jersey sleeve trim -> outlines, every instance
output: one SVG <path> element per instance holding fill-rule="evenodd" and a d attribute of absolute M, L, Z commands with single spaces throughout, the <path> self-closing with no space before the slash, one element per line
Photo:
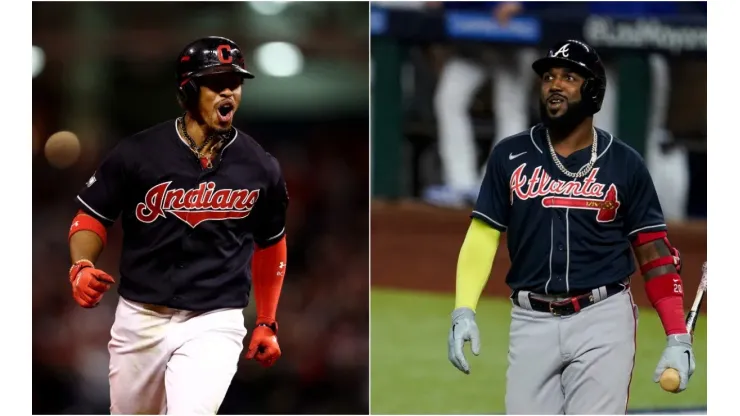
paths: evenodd
<path fill-rule="evenodd" d="M 609 141 L 607 145 L 601 153 L 601 154 L 598 155 L 596 159 L 597 161 L 608 151 L 612 144 L 614 139 L 612 134 L 610 132 L 609 135 Z"/>
<path fill-rule="evenodd" d="M 482 220 L 492 227 L 502 232 L 506 231 L 508 227 L 494 220 L 488 216 L 478 211 L 472 210 L 471 216 Z"/>
<path fill-rule="evenodd" d="M 283 227 L 280 232 L 273 236 L 264 240 L 265 243 L 268 243 L 279 238 L 283 235 L 285 231 L 285 227 Z"/>
<path fill-rule="evenodd" d="M 535 126 L 531 127 L 530 132 L 530 138 L 533 144 L 538 151 L 542 154 L 544 154 L 543 152 L 536 143 L 534 136 L 534 131 L 537 126 L 536 124 Z"/>
<path fill-rule="evenodd" d="M 115 220 L 108 218 L 104 216 L 94 209 L 88 204 L 79 196 L 77 196 L 77 198 L 89 211 L 100 219 L 113 223 Z"/>
<path fill-rule="evenodd" d="M 273 236 L 263 240 L 261 239 L 255 239 L 255 244 L 260 248 L 267 248 L 271 246 L 280 241 L 285 234 L 285 227 L 283 227 L 280 232 Z"/>
<path fill-rule="evenodd" d="M 628 233 L 628 237 L 638 232 L 643 231 L 648 229 L 665 228 L 666 228 L 666 224 L 658 224 L 656 225 L 651 225 L 642 227 L 634 230 Z"/>
<path fill-rule="evenodd" d="M 223 147 L 222 151 L 226 149 L 228 147 L 233 143 L 234 143 L 237 137 L 238 137 L 238 133 L 235 128 L 234 131 L 234 137 Z"/>

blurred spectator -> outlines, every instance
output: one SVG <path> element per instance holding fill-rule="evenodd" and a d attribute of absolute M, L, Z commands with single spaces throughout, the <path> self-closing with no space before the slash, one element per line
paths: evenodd
<path fill-rule="evenodd" d="M 531 64 L 538 55 L 537 49 L 522 45 L 510 46 L 493 43 L 451 41 L 446 44 L 452 51 L 440 70 L 434 98 L 434 107 L 437 126 L 437 143 L 441 161 L 441 185 L 427 186 L 421 190 L 421 197 L 431 204 L 453 207 L 467 206 L 475 200 L 482 175 L 479 167 L 480 157 L 477 150 L 475 128 L 470 110 L 471 103 L 486 79 L 492 80 L 492 109 L 494 113 L 494 130 L 493 145 L 503 138 L 527 129 L 538 120 L 529 120 L 533 97 L 531 93 L 536 80 L 531 71 Z M 689 150 L 684 146 L 678 144 L 668 126 L 668 114 L 671 95 L 671 66 L 665 53 L 648 53 L 646 65 L 649 69 L 650 89 L 646 93 L 649 99 L 644 157 L 653 177 L 667 220 L 681 220 L 687 217 L 690 179 Z M 706 6 L 695 2 L 577 2 L 573 3 L 553 2 L 427 2 L 427 11 L 465 10 L 489 13 L 500 25 L 505 26 L 510 19 L 519 15 L 553 19 L 562 18 L 585 20 L 589 15 L 629 18 L 670 18 L 681 15 L 700 15 L 706 13 Z M 606 67 L 608 85 L 601 111 L 595 115 L 595 125 L 620 137 L 619 124 L 619 111 L 620 69 L 618 63 L 619 55 L 612 50 L 598 48 Z M 560 39 L 546 40 L 546 44 L 552 43 Z"/>
<path fill-rule="evenodd" d="M 506 137 L 525 130 L 529 127 L 530 92 L 534 78 L 531 69 L 531 64 L 537 56 L 535 48 L 521 47 L 510 49 L 472 45 L 457 44 L 442 68 L 434 99 L 434 106 L 438 129 L 438 144 L 442 167 L 442 186 L 430 186 L 424 190 L 423 198 L 430 203 L 442 206 L 458 207 L 472 203 L 477 196 L 483 173 L 479 166 L 473 124 L 469 111 L 471 101 L 487 77 L 494 83 L 493 102 L 495 133 L 493 144 Z M 530 6 L 525 2 L 429 2 L 430 7 L 442 7 L 447 10 L 471 10 L 486 11 L 502 26 L 506 26 L 513 17 L 542 5 Z"/>
<path fill-rule="evenodd" d="M 666 220 L 682 220 L 686 218 L 688 205 L 689 177 L 688 150 L 681 146 L 669 146 L 673 139 L 667 127 L 668 109 L 671 91 L 670 66 L 664 53 L 651 53 L 648 57 L 651 87 L 648 95 L 650 100 L 645 152 L 645 158 L 659 196 Z M 682 2 L 663 1 L 659 2 L 645 2 L 641 1 L 623 2 L 605 1 L 607 2 L 586 2 L 582 3 L 589 14 L 611 16 L 648 18 L 653 17 L 669 17 L 688 12 L 701 13 L 701 7 L 691 6 L 681 7 Z M 617 93 L 620 83 L 619 72 L 614 68 L 614 59 L 605 59 L 608 82 L 607 92 L 601 112 L 595 116 L 595 125 L 619 136 L 617 122 L 618 112 Z"/>
<path fill-rule="evenodd" d="M 388 43 L 396 40 L 387 57 L 373 56 L 388 72 L 401 57 L 398 74 L 402 87 L 402 119 L 389 118 L 374 121 L 381 126 L 397 128 L 404 142 L 385 147 L 376 153 L 378 157 L 407 158 L 409 169 L 395 166 L 384 177 L 398 176 L 398 187 L 392 187 L 389 180 L 378 184 L 373 191 L 377 198 L 397 198 L 399 193 L 421 198 L 432 204 L 450 207 L 468 207 L 476 197 L 482 172 L 478 168 L 485 159 L 489 146 L 538 122 L 536 114 L 536 77 L 531 69 L 532 62 L 551 44 L 569 37 L 589 39 L 593 34 L 586 30 L 587 19 L 602 19 L 602 40 L 591 39 L 604 62 L 608 83 L 601 111 L 595 115 L 595 125 L 614 134 L 641 152 L 652 175 L 667 221 L 706 217 L 706 122 L 703 115 L 706 104 L 706 60 L 702 49 L 676 50 L 648 42 L 643 46 L 609 46 L 608 36 L 631 41 L 621 23 L 635 23 L 645 19 L 676 27 L 687 25 L 706 28 L 706 2 L 416 2 L 402 7 L 418 13 L 388 11 L 387 28 L 376 36 Z M 498 29 L 517 17 L 540 20 L 540 33 L 533 42 L 498 36 Z M 490 16 L 491 24 L 482 24 L 482 20 L 459 18 L 450 23 L 447 13 L 461 11 L 480 16 Z M 375 83 L 373 92 L 388 99 L 396 99 L 386 86 Z M 645 124 L 645 132 L 636 132 L 627 112 L 639 109 L 635 123 Z M 494 114 L 492 123 L 484 121 L 490 111 Z M 391 2 L 372 2 L 390 9 Z M 632 97 L 620 97 L 620 92 L 628 92 Z M 661 32 L 667 36 L 681 30 Z M 492 87 L 484 86 L 487 79 L 491 81 Z M 630 126 L 632 131 L 619 131 Z M 409 22 L 402 26 L 400 18 Z M 640 100 L 634 104 L 626 100 Z"/>

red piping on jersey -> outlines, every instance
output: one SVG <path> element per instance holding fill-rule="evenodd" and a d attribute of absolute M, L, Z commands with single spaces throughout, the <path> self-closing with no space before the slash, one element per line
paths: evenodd
<path fill-rule="evenodd" d="M 630 299 L 630 306 L 632 307 L 633 319 L 634 326 L 633 327 L 633 344 L 634 348 L 632 366 L 631 370 L 628 384 L 627 389 L 627 398 L 625 406 L 625 414 L 627 414 L 627 410 L 629 405 L 630 391 L 632 378 L 634 370 L 636 356 L 637 346 L 637 324 L 638 319 L 634 302 L 632 297 L 631 292 L 628 292 Z"/>

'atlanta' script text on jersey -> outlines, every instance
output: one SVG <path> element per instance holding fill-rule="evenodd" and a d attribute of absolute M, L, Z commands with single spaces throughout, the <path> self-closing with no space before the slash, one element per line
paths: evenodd
<path fill-rule="evenodd" d="M 592 146 L 586 146 L 565 156 L 548 151 L 549 144 L 545 127 L 539 124 L 530 129 L 502 140 L 495 145 L 490 155 L 476 205 L 471 216 L 506 234 L 506 244 L 512 261 L 505 281 L 512 290 L 527 290 L 537 293 L 558 295 L 584 293 L 599 287 L 623 282 L 635 272 L 635 263 L 630 241 L 640 232 L 657 232 L 667 229 L 656 192 L 642 155 L 606 131 L 596 128 L 596 156 L 592 155 Z M 561 167 L 573 174 L 589 164 L 593 162 L 593 168 L 581 178 L 562 171 Z"/>
<path fill-rule="evenodd" d="M 617 188 L 614 184 L 610 184 L 605 198 L 604 193 L 605 184 L 596 182 L 599 168 L 595 168 L 580 182 L 576 180 L 553 180 L 540 165 L 535 168 L 529 181 L 523 172 L 527 164 L 523 163 L 513 171 L 510 181 L 510 204 L 514 204 L 514 196 L 523 201 L 531 198 L 542 197 L 542 206 L 548 208 L 568 208 L 594 210 L 598 212 L 596 218 L 598 222 L 607 222 L 612 221 L 616 218 L 617 210 L 621 204 L 617 197 Z"/>

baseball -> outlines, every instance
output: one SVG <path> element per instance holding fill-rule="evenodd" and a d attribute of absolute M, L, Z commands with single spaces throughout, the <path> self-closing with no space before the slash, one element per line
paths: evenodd
<path fill-rule="evenodd" d="M 74 164 L 79 158 L 81 151 L 80 143 L 78 137 L 73 133 L 69 131 L 61 131 L 51 135 L 46 142 L 44 150 L 46 158 L 51 165 L 59 169 L 64 169 Z"/>
<path fill-rule="evenodd" d="M 281 166 L 255 141 L 238 139 L 248 144 L 229 148 L 229 158 L 220 158 L 226 146 L 246 134 L 232 125 L 241 100 L 241 84 L 254 77 L 247 69 L 242 51 L 236 43 L 224 37 L 211 36 L 190 41 L 172 62 L 179 81 L 171 84 L 185 113 L 175 120 L 165 120 L 120 139 L 124 146 L 114 146 L 99 158 L 97 168 L 76 197 L 86 210 L 74 217 L 70 230 L 79 230 L 83 222 L 105 242 L 105 227 L 94 218 L 107 219 L 106 223 L 116 223 L 123 190 L 137 203 L 134 221 L 121 221 L 122 232 L 143 243 L 138 246 L 125 244 L 120 250 L 120 266 L 121 275 L 120 300 L 154 296 L 152 289 L 161 291 L 155 303 L 119 302 L 112 326 L 123 335 L 110 345 L 109 397 L 111 414 L 157 414 L 165 402 L 169 413 L 192 413 L 194 409 L 206 409 L 206 413 L 217 414 L 242 355 L 268 368 L 281 356 L 275 316 L 283 281 L 276 282 L 274 276 L 283 276 L 287 262 L 287 244 L 284 236 L 288 202 L 287 186 L 283 179 L 270 188 L 272 205 L 264 209 L 272 219 L 269 227 L 247 218 L 258 199 L 262 172 L 270 172 L 271 177 L 282 178 Z M 251 267 L 250 256 L 231 256 L 231 249 L 252 249 L 254 242 L 269 241 L 279 250 L 265 261 L 261 250 L 255 250 L 252 259 L 258 266 L 252 274 L 255 286 L 265 279 L 273 283 L 266 290 L 254 292 L 254 302 L 263 308 L 243 355 L 245 316 L 230 305 L 248 306 L 248 285 L 243 272 Z M 57 168 L 69 167 L 81 157 L 78 136 L 65 130 L 47 139 L 46 158 Z M 97 279 L 81 279 L 72 286 L 73 300 L 82 308 L 94 307 L 113 280 L 96 268 Z M 191 328 L 177 343 L 156 343 L 143 350 L 137 346 L 147 339 L 170 330 L 183 321 Z M 173 348 L 183 347 L 195 341 L 199 347 L 191 348 L 176 369 L 164 368 Z M 185 248 L 179 240 L 167 238 L 173 226 L 186 231 L 208 229 L 214 235 L 194 234 Z M 70 239 L 64 229 L 61 239 L 69 241 L 70 253 L 88 252 L 89 241 L 84 239 Z M 86 146 L 94 146 L 99 123 L 92 123 L 77 131 L 86 141 Z M 150 380 L 162 380 L 165 376 L 177 386 L 175 395 L 151 384 Z M 175 261 L 177 283 L 160 277 L 158 270 L 171 267 L 170 255 Z M 198 388 L 188 389 L 191 380 L 203 376 L 203 365 L 209 366 L 208 377 Z M 208 181 L 168 180 L 189 171 L 193 178 L 208 176 Z M 170 216 L 170 197 L 178 198 L 185 204 Z M 157 152 L 142 170 L 136 162 L 142 155 Z M 180 310 L 211 311 L 207 314 L 193 314 L 172 320 Z M 212 334 L 200 329 L 211 324 L 229 329 Z M 222 249 L 212 249 L 217 240 L 230 240 Z M 204 121 L 189 125 L 185 117 Z M 235 239 L 233 226 L 243 231 Z M 125 187 L 144 182 L 148 187 Z M 169 254 L 152 258 L 152 252 Z M 218 65 L 220 73 L 209 72 Z M 208 257 L 191 254 L 208 252 Z M 180 133 L 183 140 L 171 138 Z"/>
<path fill-rule="evenodd" d="M 665 370 L 661 376 L 660 380 L 660 384 L 662 388 L 666 391 L 671 392 L 675 392 L 678 390 L 680 383 L 680 378 L 679 373 L 674 369 L 670 368 Z"/>

